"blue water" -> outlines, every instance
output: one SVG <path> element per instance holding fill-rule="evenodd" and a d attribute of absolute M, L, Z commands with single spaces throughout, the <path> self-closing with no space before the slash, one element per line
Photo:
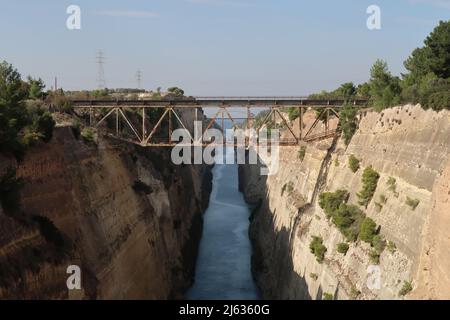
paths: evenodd
<path fill-rule="evenodd" d="M 238 188 L 238 169 L 237 165 L 216 164 L 213 170 L 213 185 L 209 207 L 205 213 L 203 231 L 196 268 L 195 283 L 187 292 L 186 298 L 192 300 L 240 299 L 245 300 L 259 298 L 258 290 L 253 280 L 251 272 L 251 246 L 248 234 L 250 210 Z M 234 150 L 227 150 L 228 157 Z"/>

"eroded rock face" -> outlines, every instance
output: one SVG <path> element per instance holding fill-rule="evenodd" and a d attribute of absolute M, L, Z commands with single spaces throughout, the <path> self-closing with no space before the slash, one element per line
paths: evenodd
<path fill-rule="evenodd" d="M 2 234 L 0 238 L 0 259 L 4 262 L 13 261 L 17 271 L 4 270 L 10 281 L 0 286 L 0 298 L 29 298 L 152 299 L 180 298 L 183 292 L 191 284 L 202 223 L 201 214 L 207 206 L 211 180 L 210 168 L 199 166 L 174 166 L 170 160 L 170 150 L 157 149 L 146 149 L 100 139 L 98 145 L 89 145 L 75 138 L 70 127 L 60 127 L 55 129 L 52 141 L 34 148 L 28 152 L 24 161 L 18 167 L 17 173 L 25 182 L 21 195 L 22 209 L 28 217 L 41 216 L 49 218 L 64 238 L 67 245 L 60 255 L 47 250 L 49 246 L 36 225 L 20 222 L 0 212 Z M 69 265 L 80 265 L 82 272 L 82 290 L 69 292 L 66 285 L 67 276 L 66 269 Z M 44 252 L 49 252 L 47 259 L 35 258 Z M 36 253 L 33 248 L 41 248 Z"/>
<path fill-rule="evenodd" d="M 399 293 L 405 281 L 412 283 L 414 289 L 410 297 L 419 292 L 422 298 L 450 298 L 448 275 L 448 240 L 450 236 L 448 165 L 450 158 L 450 114 L 447 110 L 442 112 L 424 111 L 418 106 L 406 106 L 389 109 L 381 113 L 369 112 L 362 117 L 359 129 L 347 148 L 341 140 L 319 142 L 307 145 L 304 161 L 298 160 L 298 148 L 283 147 L 280 156 L 280 172 L 265 179 L 260 177 L 256 166 L 244 166 L 240 167 L 241 187 L 249 201 L 256 202 L 261 198 L 262 202 L 259 210 L 255 210 L 251 227 L 251 235 L 255 250 L 253 264 L 256 277 L 265 298 L 287 299 L 321 299 L 324 293 L 329 293 L 338 299 L 358 298 L 363 299 L 395 299 L 402 298 Z M 348 190 L 350 194 L 349 204 L 358 204 L 357 193 L 361 190 L 363 169 L 371 165 L 381 175 L 372 201 L 363 212 L 381 226 L 380 232 L 385 239 L 395 244 L 396 250 L 384 250 L 380 257 L 381 289 L 368 288 L 368 267 L 372 264 L 369 257 L 370 245 L 359 241 L 350 244 L 350 248 L 345 256 L 336 251 L 337 244 L 345 241 L 344 237 L 328 219 L 318 204 L 318 195 L 325 191 Z M 327 249 L 324 262 L 320 265 L 308 247 L 313 236 L 321 236 Z M 348 157 L 353 154 L 361 161 L 361 169 L 354 174 L 348 167 Z M 406 204 L 408 198 L 420 200 L 415 210 Z M 391 176 L 397 181 L 395 193 L 386 183 Z M 288 183 L 293 187 L 290 192 L 286 192 Z M 422 282 L 426 283 L 427 289 L 420 289 Z"/>

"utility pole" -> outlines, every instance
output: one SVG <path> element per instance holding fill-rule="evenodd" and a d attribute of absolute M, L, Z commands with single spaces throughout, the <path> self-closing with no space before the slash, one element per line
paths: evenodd
<path fill-rule="evenodd" d="M 97 69 L 97 79 L 98 89 L 104 89 L 106 86 L 106 84 L 104 72 L 104 62 L 105 58 L 103 53 L 100 49 L 97 53 L 96 57 Z"/>
<path fill-rule="evenodd" d="M 57 79 L 57 77 L 55 77 L 54 82 L 54 91 L 56 92 L 58 88 Z"/>
<path fill-rule="evenodd" d="M 136 74 L 136 78 L 138 86 L 138 89 L 141 89 L 142 75 L 142 74 L 141 70 L 138 70 Z"/>

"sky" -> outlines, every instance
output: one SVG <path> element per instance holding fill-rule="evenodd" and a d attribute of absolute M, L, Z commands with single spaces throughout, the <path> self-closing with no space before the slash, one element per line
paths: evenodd
<path fill-rule="evenodd" d="M 296 96 L 333 89 L 345 82 L 362 83 L 369 78 L 370 67 L 377 58 L 386 59 L 392 72 L 397 75 L 404 71 L 403 62 L 414 48 L 421 46 L 426 37 L 441 20 L 450 20 L 450 0 L 186 0 L 0 0 L 0 59 L 13 64 L 23 76 L 41 77 L 50 89 L 56 75 L 60 86 L 67 90 L 92 89 L 97 87 L 96 53 L 101 49 L 105 56 L 104 72 L 107 88 L 137 87 L 136 70 L 142 71 L 142 87 L 146 89 L 164 88 L 178 86 L 184 89 L 187 95 L 200 96 Z M 81 30 L 70 30 L 66 27 L 67 9 L 71 4 L 81 7 Z M 366 11 L 369 5 L 378 5 L 381 10 L 381 30 L 368 30 L 366 23 L 369 16 Z"/>

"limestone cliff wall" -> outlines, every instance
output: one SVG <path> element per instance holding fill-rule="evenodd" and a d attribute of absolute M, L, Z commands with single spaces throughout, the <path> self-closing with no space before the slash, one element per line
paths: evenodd
<path fill-rule="evenodd" d="M 174 166 L 170 160 L 170 150 L 160 149 L 147 149 L 99 138 L 98 145 L 88 144 L 76 138 L 70 127 L 60 127 L 55 129 L 51 142 L 37 146 L 28 151 L 24 161 L 18 165 L 17 173 L 25 182 L 20 196 L 25 219 L 12 218 L 0 211 L 0 273 L 3 277 L 0 286 L 0 297 L 4 298 L 147 299 L 179 298 L 191 282 L 202 224 L 201 214 L 207 205 L 211 181 L 210 169 L 203 166 Z M 35 216 L 47 217 L 55 226 L 64 239 L 63 249 L 58 248 L 41 233 L 37 225 L 29 221 Z M 66 270 L 69 265 L 80 265 L 82 272 L 82 291 L 69 291 L 66 285 L 67 276 Z"/>
<path fill-rule="evenodd" d="M 340 140 L 324 141 L 306 145 L 306 156 L 302 162 L 298 156 L 298 147 L 282 148 L 280 156 L 280 169 L 277 174 L 266 178 L 259 176 L 257 165 L 240 167 L 241 188 L 250 202 L 262 201 L 254 213 L 250 232 L 255 250 L 253 268 L 264 297 L 282 299 L 321 299 L 324 293 L 330 293 L 337 299 L 357 298 L 362 299 L 402 299 L 399 293 L 405 281 L 412 282 L 414 290 L 406 297 L 437 298 L 450 298 L 448 243 L 450 236 L 450 223 L 448 215 L 450 211 L 448 166 L 450 159 L 450 113 L 446 111 L 439 112 L 425 111 L 418 106 L 404 106 L 387 110 L 382 113 L 368 112 L 362 116 L 359 128 L 348 147 Z M 328 219 L 318 204 L 318 197 L 321 192 L 342 189 L 350 191 L 349 203 L 358 204 L 357 194 L 362 188 L 362 171 L 370 165 L 381 175 L 373 199 L 363 212 L 381 226 L 380 233 L 385 239 L 395 244 L 396 250 L 384 250 L 380 257 L 381 289 L 369 289 L 367 282 L 370 277 L 368 273 L 370 245 L 359 241 L 351 244 L 345 256 L 336 251 L 337 244 L 345 241 L 342 235 Z M 324 263 L 318 263 L 309 248 L 312 236 L 321 236 L 327 249 Z M 354 174 L 348 167 L 348 157 L 353 154 L 361 161 L 361 169 Z M 421 201 L 415 210 L 406 204 L 407 197 Z M 390 176 L 396 179 L 396 191 L 389 190 L 387 183 Z M 287 191 L 286 185 L 291 185 L 293 190 Z M 379 207 L 383 196 L 387 200 Z"/>

